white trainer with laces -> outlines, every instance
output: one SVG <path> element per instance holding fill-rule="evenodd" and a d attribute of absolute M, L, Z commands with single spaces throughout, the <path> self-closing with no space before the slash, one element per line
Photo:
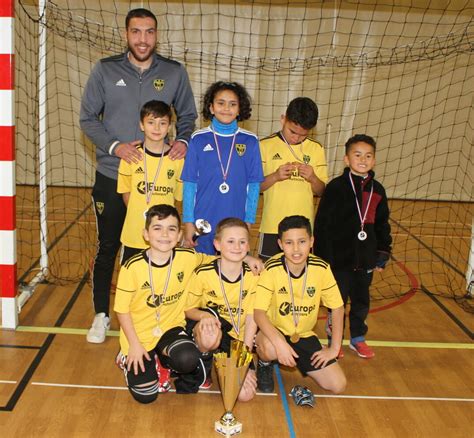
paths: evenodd
<path fill-rule="evenodd" d="M 87 341 L 90 343 L 103 343 L 105 340 L 107 331 L 110 327 L 110 319 L 106 315 L 106 314 L 102 312 L 95 315 L 93 323 L 87 334 Z"/>

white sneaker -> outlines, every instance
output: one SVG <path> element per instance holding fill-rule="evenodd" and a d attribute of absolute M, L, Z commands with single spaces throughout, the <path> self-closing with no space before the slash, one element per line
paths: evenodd
<path fill-rule="evenodd" d="M 103 343 L 105 340 L 107 331 L 110 327 L 110 320 L 104 312 L 96 314 L 93 323 L 87 334 L 87 341 L 90 343 Z"/>

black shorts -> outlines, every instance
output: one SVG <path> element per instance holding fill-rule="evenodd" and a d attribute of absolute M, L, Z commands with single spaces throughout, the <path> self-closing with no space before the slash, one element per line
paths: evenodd
<path fill-rule="evenodd" d="M 296 366 L 304 376 L 309 372 L 318 370 L 326 367 L 338 361 L 335 359 L 328 361 L 324 367 L 314 367 L 311 363 L 311 356 L 316 352 L 321 350 L 322 346 L 319 340 L 316 336 L 311 336 L 306 338 L 302 338 L 296 343 L 291 342 L 290 336 L 284 335 L 287 342 L 295 351 L 299 356 L 296 360 Z"/>
<path fill-rule="evenodd" d="M 265 261 L 276 254 L 280 253 L 282 251 L 278 244 L 278 234 L 260 233 L 259 238 L 259 242 L 258 253 L 259 257 Z"/>
<path fill-rule="evenodd" d="M 192 339 L 185 331 L 184 327 L 174 327 L 165 332 L 160 339 L 154 349 L 147 351 L 150 357 L 150 361 L 144 358 L 145 371 L 143 372 L 138 366 L 138 374 L 135 376 L 133 369 L 126 373 L 126 377 L 128 386 L 134 386 L 154 381 L 158 379 L 158 373 L 157 375 L 155 355 L 158 355 L 161 364 L 165 367 L 169 367 L 168 357 L 162 353 L 169 345 L 176 341 L 181 339 L 192 340 Z"/>

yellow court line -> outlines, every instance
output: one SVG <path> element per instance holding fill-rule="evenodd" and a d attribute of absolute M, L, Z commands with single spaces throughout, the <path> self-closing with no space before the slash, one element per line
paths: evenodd
<path fill-rule="evenodd" d="M 38 333 L 55 334 L 80 335 L 87 335 L 88 329 L 79 329 L 59 327 L 46 327 L 24 326 L 18 326 L 16 330 L 20 332 Z M 113 330 L 109 330 L 107 333 L 108 336 L 115 337 L 119 337 L 119 331 Z"/>
<path fill-rule="evenodd" d="M 422 342 L 398 341 L 381 341 L 371 340 L 367 343 L 375 347 L 413 348 L 428 349 L 459 349 L 474 350 L 474 343 Z M 45 327 L 23 326 L 16 327 L 18 332 L 57 334 L 78 335 L 86 335 L 89 329 L 80 329 L 57 327 Z M 119 331 L 113 330 L 109 330 L 106 336 L 115 337 L 119 337 Z M 342 344 L 348 345 L 349 341 L 345 340 Z M 321 338 L 319 338 L 324 343 L 328 340 Z"/>

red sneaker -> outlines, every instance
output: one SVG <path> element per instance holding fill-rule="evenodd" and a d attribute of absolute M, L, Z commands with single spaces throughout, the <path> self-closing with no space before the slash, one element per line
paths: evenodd
<path fill-rule="evenodd" d="M 123 371 L 125 369 L 126 365 L 126 356 L 125 356 L 119 351 L 115 359 L 115 363 L 119 369 Z"/>
<path fill-rule="evenodd" d="M 199 386 L 199 389 L 206 390 L 210 389 L 212 385 L 212 379 L 209 375 L 209 377 L 207 377 L 205 381 Z"/>
<path fill-rule="evenodd" d="M 361 341 L 363 342 L 356 342 L 355 344 L 349 343 L 349 347 L 359 355 L 357 356 L 367 359 L 373 358 L 375 355 L 374 351 L 367 345 L 365 341 Z"/>
<path fill-rule="evenodd" d="M 158 392 L 160 393 L 164 393 L 168 392 L 171 388 L 171 384 L 170 377 L 171 372 L 169 368 L 165 368 L 165 367 L 161 365 L 158 355 L 155 355 L 156 368 L 158 375 Z"/>

